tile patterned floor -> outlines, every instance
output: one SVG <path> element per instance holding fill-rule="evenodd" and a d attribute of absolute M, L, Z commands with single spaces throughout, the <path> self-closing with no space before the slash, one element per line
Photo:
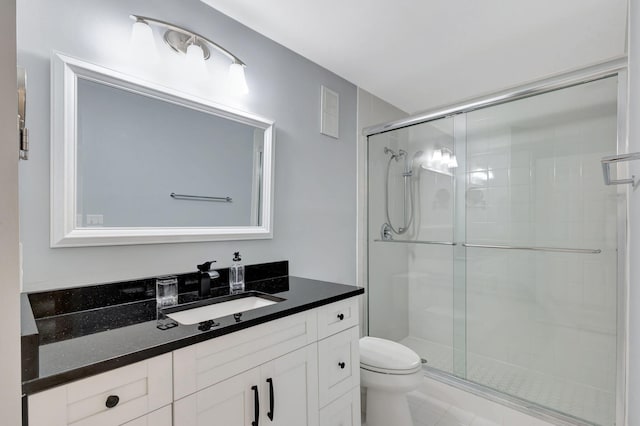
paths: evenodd
<path fill-rule="evenodd" d="M 469 380 L 526 400 L 578 417 L 603 426 L 611 426 L 615 417 L 615 395 L 609 392 L 572 382 L 531 370 L 484 357 L 471 354 L 467 362 L 468 376 Z M 409 337 L 401 342 L 428 360 L 428 365 L 450 373 L 453 369 L 452 356 L 452 349 L 417 338 Z"/>

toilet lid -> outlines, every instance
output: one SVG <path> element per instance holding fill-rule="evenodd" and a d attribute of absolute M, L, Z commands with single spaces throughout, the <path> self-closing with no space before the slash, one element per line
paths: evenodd
<path fill-rule="evenodd" d="M 360 349 L 360 363 L 364 368 L 371 367 L 375 370 L 406 371 L 410 370 L 413 371 L 420 368 L 421 364 L 421 359 L 414 351 L 398 343 L 384 339 L 372 337 L 364 337 L 360 339 L 359 347 Z"/>

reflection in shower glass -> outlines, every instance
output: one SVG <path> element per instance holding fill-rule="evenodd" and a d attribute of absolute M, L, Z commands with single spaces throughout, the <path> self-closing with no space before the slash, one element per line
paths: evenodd
<path fill-rule="evenodd" d="M 369 290 L 373 296 L 369 298 L 369 335 L 399 341 L 413 348 L 432 366 L 453 373 L 453 246 L 447 243 L 453 242 L 454 204 L 454 168 L 444 163 L 442 152 L 454 155 L 454 136 L 453 119 L 448 118 L 369 137 Z"/>
<path fill-rule="evenodd" d="M 618 276 L 617 231 L 619 212 L 624 215 L 624 198 L 614 186 L 604 186 L 600 158 L 617 153 L 617 77 L 613 77 L 368 137 L 369 209 L 369 335 L 396 340 L 414 349 L 431 367 L 518 398 L 524 406 L 539 406 L 560 414 L 604 426 L 615 423 Z"/>

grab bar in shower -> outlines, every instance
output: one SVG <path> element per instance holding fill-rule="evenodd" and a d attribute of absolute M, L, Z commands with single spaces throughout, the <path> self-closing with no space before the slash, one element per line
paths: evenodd
<path fill-rule="evenodd" d="M 492 245 L 474 244 L 464 243 L 461 245 L 465 247 L 476 248 L 505 249 L 510 250 L 525 250 L 532 251 L 555 252 L 569 253 L 592 254 L 599 254 L 603 251 L 600 249 L 587 249 L 565 248 L 543 247 L 516 246 L 500 245 Z"/>
<path fill-rule="evenodd" d="M 635 160 L 640 160 L 640 151 L 635 153 L 621 154 L 611 156 L 603 157 L 601 160 L 603 171 L 604 180 L 606 185 L 632 184 L 632 185 L 636 186 L 635 175 L 627 179 L 611 179 L 611 170 L 610 168 L 611 164 Z"/>
<path fill-rule="evenodd" d="M 413 240 L 406 240 L 384 239 L 375 239 L 374 242 L 380 242 L 403 243 L 425 244 L 432 245 L 441 245 L 456 246 L 457 243 L 449 241 L 435 241 Z"/>
<path fill-rule="evenodd" d="M 205 196 L 191 195 L 171 193 L 170 196 L 175 199 L 186 200 L 208 201 L 221 202 L 232 202 L 232 197 L 219 197 Z"/>

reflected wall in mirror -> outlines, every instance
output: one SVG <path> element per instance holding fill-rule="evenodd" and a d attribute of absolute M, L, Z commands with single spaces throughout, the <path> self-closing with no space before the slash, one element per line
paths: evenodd
<path fill-rule="evenodd" d="M 52 115 L 53 129 L 52 152 L 52 247 L 272 238 L 272 163 L 273 125 L 271 121 L 90 64 L 56 53 L 53 58 Z"/>

